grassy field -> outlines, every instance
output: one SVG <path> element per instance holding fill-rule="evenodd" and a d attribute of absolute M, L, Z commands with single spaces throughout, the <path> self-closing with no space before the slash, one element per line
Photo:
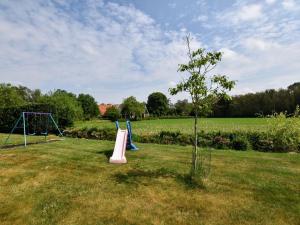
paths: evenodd
<path fill-rule="evenodd" d="M 125 153 L 129 164 L 121 165 L 113 165 L 108 163 L 108 159 L 112 152 L 114 142 L 77 139 L 67 139 L 59 142 L 31 145 L 26 148 L 22 147 L 0 150 L 0 224 L 6 225 L 31 224 L 171 224 L 299 224 L 300 206 L 300 154 L 261 153 L 249 151 L 245 152 L 215 150 L 212 154 L 212 173 L 206 182 L 206 188 L 197 188 L 189 186 L 184 176 L 188 172 L 191 151 L 191 147 L 139 144 L 140 151 Z M 5 136 L 0 134 L 1 139 Z"/>
<path fill-rule="evenodd" d="M 250 131 L 262 131 L 266 129 L 267 123 L 267 119 L 263 118 L 201 118 L 199 121 L 199 129 L 207 131 L 231 131 L 235 130 Z M 167 119 L 147 120 L 132 122 L 132 126 L 135 133 L 140 134 L 157 133 L 162 130 L 169 131 L 180 131 L 184 133 L 192 133 L 194 120 L 191 118 L 187 119 Z M 108 127 L 112 128 L 116 127 L 114 123 L 107 120 L 92 120 L 90 121 L 80 121 L 76 122 L 74 126 L 79 128 L 86 127 L 95 127 L 104 128 Z M 120 123 L 121 127 L 126 128 L 125 122 Z"/>

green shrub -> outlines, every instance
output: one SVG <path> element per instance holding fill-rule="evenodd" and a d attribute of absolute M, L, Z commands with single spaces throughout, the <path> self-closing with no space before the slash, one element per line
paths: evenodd
<path fill-rule="evenodd" d="M 177 137 L 177 144 L 184 145 L 182 146 L 189 145 L 193 145 L 193 136 L 188 134 L 182 134 L 180 133 Z"/>
<path fill-rule="evenodd" d="M 99 129 L 94 127 L 92 128 L 73 129 L 68 129 L 64 131 L 64 135 L 68 137 L 79 138 L 95 139 L 102 140 L 111 140 L 111 141 L 115 140 L 116 132 L 116 130 L 111 128 L 107 128 Z"/>
<path fill-rule="evenodd" d="M 272 115 L 268 121 L 268 133 L 267 131 L 268 140 L 272 140 L 274 147 L 274 151 L 282 152 L 297 151 L 299 150 L 300 140 L 300 124 L 299 109 L 298 105 L 295 112 L 292 116 L 288 117 L 286 113 L 281 113 Z"/>
<path fill-rule="evenodd" d="M 118 108 L 114 106 L 110 107 L 106 110 L 106 111 L 104 115 L 104 117 L 112 121 L 113 122 L 119 119 L 121 116 L 120 112 Z"/>
<path fill-rule="evenodd" d="M 207 133 L 203 131 L 198 133 L 198 143 L 200 147 L 211 147 L 219 149 L 232 149 L 245 151 L 246 150 L 252 148 L 253 150 L 267 152 L 275 152 L 294 151 L 295 149 L 288 146 L 284 146 L 281 148 L 276 147 L 273 139 L 267 133 L 253 132 L 211 132 Z M 191 134 L 184 134 L 178 131 L 177 132 L 165 131 L 161 131 L 160 133 L 154 134 L 133 134 L 133 141 L 143 143 L 171 144 L 182 145 L 194 145 L 194 136 Z M 116 130 L 111 128 L 105 128 L 101 129 L 94 127 L 90 128 L 72 129 L 63 131 L 67 137 L 86 138 L 102 140 L 115 140 L 116 134 Z M 300 142 L 296 147 L 299 152 L 300 146 Z"/>
<path fill-rule="evenodd" d="M 272 140 L 264 139 L 258 141 L 255 151 L 256 150 L 266 152 L 273 152 L 275 151 L 274 146 L 274 144 Z"/>
<path fill-rule="evenodd" d="M 221 136 L 215 136 L 213 139 L 213 143 L 212 141 L 213 146 L 212 147 L 219 149 L 226 149 L 230 147 L 230 140 L 228 138 Z"/>
<path fill-rule="evenodd" d="M 239 135 L 237 135 L 233 137 L 231 141 L 231 145 L 232 149 L 244 151 L 248 149 L 249 147 L 249 142 L 247 138 L 247 137 Z"/>

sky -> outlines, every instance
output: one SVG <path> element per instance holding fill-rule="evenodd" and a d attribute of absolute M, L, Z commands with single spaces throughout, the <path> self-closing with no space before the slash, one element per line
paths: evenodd
<path fill-rule="evenodd" d="M 222 61 L 211 74 L 224 74 L 238 83 L 230 94 L 235 95 L 275 88 L 285 88 L 289 85 L 300 80 L 300 0 L 130 0 L 71 0 L 0 0 L 0 83 L 10 83 L 16 85 L 23 85 L 33 89 L 41 89 L 43 93 L 56 89 L 64 89 L 77 94 L 82 93 L 92 94 L 99 103 L 120 103 L 123 99 L 132 95 L 141 101 L 146 101 L 149 94 L 156 91 L 162 92 L 174 101 L 188 97 L 187 93 L 174 97 L 168 95 L 168 90 L 188 75 L 177 72 L 178 64 L 187 62 L 187 50 L 184 38 L 188 33 L 192 38 L 192 49 L 203 48 L 209 50 L 220 51 L 224 54 Z"/>

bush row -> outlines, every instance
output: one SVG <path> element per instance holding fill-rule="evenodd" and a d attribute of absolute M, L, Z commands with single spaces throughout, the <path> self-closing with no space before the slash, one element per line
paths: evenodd
<path fill-rule="evenodd" d="M 276 143 L 270 136 L 265 133 L 253 132 L 211 132 L 207 133 L 201 130 L 198 135 L 199 139 L 198 146 L 205 147 L 210 147 L 218 149 L 231 149 L 243 151 L 250 149 L 258 151 L 269 152 L 279 152 L 300 151 L 300 142 L 297 148 L 288 146 L 279 146 L 274 143 Z M 190 134 L 186 134 L 179 132 L 162 131 L 157 134 L 143 134 L 141 135 L 133 134 L 133 141 L 143 143 L 171 144 L 182 145 L 193 145 L 194 141 L 194 137 Z M 103 129 L 95 128 L 85 128 L 81 129 L 68 129 L 63 132 L 67 137 L 84 138 L 89 139 L 108 140 L 115 141 L 116 130 L 107 128 Z"/>
<path fill-rule="evenodd" d="M 26 104 L 28 105 L 19 106 L 15 106 L 0 108 L 0 132 L 4 132 L 5 133 L 10 132 L 20 116 L 22 112 L 50 112 L 56 121 L 58 118 L 56 112 L 56 108 L 54 105 L 48 104 Z M 18 132 L 18 130 L 15 131 Z"/>

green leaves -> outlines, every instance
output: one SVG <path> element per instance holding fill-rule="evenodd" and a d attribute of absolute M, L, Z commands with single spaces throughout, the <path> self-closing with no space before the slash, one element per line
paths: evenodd
<path fill-rule="evenodd" d="M 147 104 L 147 108 L 150 114 L 156 116 L 161 116 L 167 114 L 168 108 L 168 100 L 166 96 L 163 93 L 159 92 L 153 92 L 155 93 L 151 93 L 148 97 Z"/>
<path fill-rule="evenodd" d="M 207 52 L 202 48 L 196 50 L 192 52 L 190 46 L 190 37 L 187 35 L 186 39 L 188 50 L 188 54 L 189 60 L 187 64 L 179 64 L 178 72 L 189 72 L 189 77 L 176 85 L 176 87 L 168 89 L 171 95 L 175 95 L 180 92 L 184 91 L 189 93 L 191 97 L 194 110 L 195 114 L 194 133 L 194 150 L 192 156 L 192 160 L 191 177 L 194 177 L 199 171 L 201 175 L 204 168 L 202 162 L 203 156 L 199 158 L 200 151 L 198 154 L 197 145 L 198 145 L 197 120 L 199 114 L 203 115 L 208 114 L 211 110 L 212 106 L 222 95 L 225 99 L 230 97 L 225 93 L 230 90 L 234 87 L 235 83 L 234 81 L 230 81 L 226 76 L 222 75 L 215 75 L 211 77 L 208 77 L 208 73 L 215 68 L 216 64 L 221 61 L 222 53 L 220 52 Z"/>
<path fill-rule="evenodd" d="M 96 101 L 91 95 L 87 94 L 79 94 L 77 98 L 77 99 L 81 106 L 83 110 L 83 118 L 87 120 L 92 119 L 90 118 L 95 118 L 99 115 L 99 111 L 97 102 Z"/>
<path fill-rule="evenodd" d="M 142 114 L 145 113 L 145 107 L 144 103 L 141 103 L 137 101 L 135 97 L 131 96 L 125 99 L 124 100 L 121 107 L 121 114 L 122 114 L 126 117 L 131 119 L 138 120 L 142 118 Z"/>
<path fill-rule="evenodd" d="M 223 75 L 214 75 L 211 80 L 213 82 L 211 83 L 217 84 L 222 88 L 229 91 L 234 87 L 236 82 L 234 81 L 230 81 L 227 76 Z"/>
<path fill-rule="evenodd" d="M 235 87 L 235 81 L 229 80 L 227 76 L 223 75 L 218 75 L 208 76 L 210 71 L 214 69 L 218 62 L 220 62 L 222 58 L 222 53 L 214 51 L 215 52 L 206 52 L 205 48 L 200 48 L 194 51 L 191 51 L 190 46 L 190 40 L 188 35 L 187 38 L 187 42 L 189 61 L 185 64 L 179 64 L 178 71 L 181 72 L 186 72 L 190 74 L 188 78 L 177 84 L 175 88 L 170 88 L 169 91 L 171 95 L 175 95 L 181 92 L 187 92 L 190 94 L 195 109 L 199 109 L 201 114 L 202 110 L 207 111 L 219 98 L 230 99 L 230 96 L 226 93 Z"/>

